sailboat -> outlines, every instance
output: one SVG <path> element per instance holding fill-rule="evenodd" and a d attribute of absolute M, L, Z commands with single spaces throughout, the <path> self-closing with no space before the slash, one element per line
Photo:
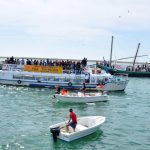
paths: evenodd
<path fill-rule="evenodd" d="M 150 69 L 149 67 L 149 71 L 145 72 L 147 71 L 139 71 L 135 69 L 135 65 L 136 59 L 137 57 L 141 57 L 141 56 L 137 56 L 139 50 L 140 44 L 139 42 L 138 45 L 136 53 L 134 59 L 133 64 L 132 66 L 128 66 L 124 69 L 120 68 L 112 68 L 111 65 L 112 59 L 111 61 L 112 57 L 112 50 L 113 40 L 113 36 L 112 38 L 111 48 L 110 59 L 110 63 L 109 65 L 110 67 L 103 66 L 103 69 L 107 69 L 109 73 L 113 75 L 116 74 L 121 74 L 128 75 L 128 77 L 150 77 Z M 147 56 L 148 55 L 144 55 L 142 56 Z M 130 58 L 132 57 L 127 57 Z"/>

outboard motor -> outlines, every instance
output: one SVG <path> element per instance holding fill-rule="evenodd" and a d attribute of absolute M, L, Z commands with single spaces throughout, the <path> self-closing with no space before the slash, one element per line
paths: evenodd
<path fill-rule="evenodd" d="M 56 128 L 51 128 L 50 131 L 52 134 L 54 142 L 58 141 L 57 140 L 57 136 L 59 136 L 60 130 L 60 128 L 58 127 L 54 127 Z"/>

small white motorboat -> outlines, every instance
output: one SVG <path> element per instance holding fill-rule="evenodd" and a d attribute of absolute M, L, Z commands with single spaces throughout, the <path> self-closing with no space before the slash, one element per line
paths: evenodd
<path fill-rule="evenodd" d="M 76 127 L 75 132 L 73 131 L 72 127 L 69 126 L 69 131 L 66 130 L 66 123 L 64 122 L 59 123 L 51 126 L 49 127 L 53 137 L 54 141 L 57 141 L 57 138 L 68 142 L 75 140 L 88 135 L 93 133 L 98 130 L 102 123 L 105 122 L 105 117 L 101 116 L 85 116 L 87 117 L 82 117 L 78 118 L 78 122 Z"/>
<path fill-rule="evenodd" d="M 54 97 L 63 102 L 74 103 L 88 103 L 93 102 L 106 101 L 108 100 L 108 96 L 107 94 L 97 93 L 85 93 L 85 94 L 81 92 L 77 92 L 79 93 L 71 93 L 63 95 L 61 94 L 55 94 Z"/>

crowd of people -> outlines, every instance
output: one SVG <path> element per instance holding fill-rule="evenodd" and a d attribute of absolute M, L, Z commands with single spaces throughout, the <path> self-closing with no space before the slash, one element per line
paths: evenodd
<path fill-rule="evenodd" d="M 127 67 L 127 69 L 125 70 L 129 71 L 142 72 L 150 72 L 150 64 L 149 66 L 146 62 L 146 64 L 141 65 L 137 65 L 133 70 L 133 67 Z"/>
<path fill-rule="evenodd" d="M 70 70 L 75 73 L 75 72 L 80 73 L 82 73 L 80 72 L 84 69 L 83 68 L 87 66 L 87 58 L 85 58 L 80 61 L 64 60 L 60 60 L 44 59 L 41 60 L 37 59 L 27 59 L 21 58 L 23 59 L 17 59 L 12 56 L 13 57 L 8 58 L 5 60 L 5 64 L 11 64 L 26 65 L 33 65 L 48 66 L 62 66 L 63 68 L 63 70 Z"/>
<path fill-rule="evenodd" d="M 65 60 L 60 60 L 44 59 L 27 59 L 21 58 L 23 59 L 14 58 L 13 56 L 11 57 L 6 59 L 4 63 L 6 64 L 10 64 L 25 65 L 32 65 L 49 66 L 62 66 L 63 68 L 63 70 L 69 70 L 74 73 L 76 72 L 77 73 L 81 73 L 83 70 L 87 65 L 87 58 L 83 58 L 81 61 Z M 145 72 L 150 72 L 150 65 L 147 63 L 144 64 L 135 66 L 134 70 L 133 67 L 129 66 L 125 69 L 128 71 Z M 100 61 L 98 62 L 97 60 L 96 65 L 96 67 L 99 68 L 106 67 L 110 67 L 109 65 L 109 61 L 103 60 L 105 61 Z M 111 68 L 115 68 L 113 67 L 116 65 L 112 64 Z"/>
<path fill-rule="evenodd" d="M 148 63 L 144 63 L 146 64 L 136 65 L 133 69 L 133 66 L 128 66 L 126 67 L 126 71 L 130 71 L 141 72 L 150 72 L 150 64 Z M 108 67 L 109 68 L 109 62 L 105 61 L 104 62 L 100 61 L 102 62 L 96 62 L 96 67 L 99 68 L 107 68 Z M 112 66 L 110 68 L 115 69 L 115 65 L 113 63 Z"/>

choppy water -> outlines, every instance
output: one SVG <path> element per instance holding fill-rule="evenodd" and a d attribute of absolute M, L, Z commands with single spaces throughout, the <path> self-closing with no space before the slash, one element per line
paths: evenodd
<path fill-rule="evenodd" d="M 150 79 L 146 78 L 144 79 L 134 78 L 130 78 L 130 81 L 125 91 L 126 92 L 118 92 L 110 93 L 108 102 L 99 102 L 94 105 L 80 104 L 63 104 L 52 99 L 53 90 L 45 89 L 30 88 L 20 87 L 4 86 L 0 86 L 0 149 L 3 150 L 7 149 L 10 150 L 55 150 L 68 150 L 72 149 L 89 150 L 101 150 L 99 149 L 108 150 L 150 150 Z M 100 130 L 95 133 L 91 135 L 69 143 L 63 142 L 59 140 L 57 143 L 53 143 L 52 139 L 49 132 L 49 125 L 60 122 L 68 118 L 68 109 L 72 107 L 78 116 L 93 115 L 102 115 L 106 117 L 106 122 L 101 126 Z"/>

